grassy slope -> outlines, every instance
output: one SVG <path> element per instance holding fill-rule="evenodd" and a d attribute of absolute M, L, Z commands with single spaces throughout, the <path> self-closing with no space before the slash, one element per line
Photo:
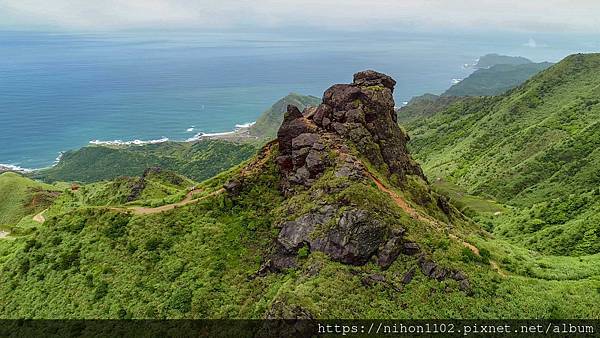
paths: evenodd
<path fill-rule="evenodd" d="M 293 105 L 299 108 L 301 111 L 308 106 L 316 106 L 321 103 L 321 99 L 313 96 L 307 96 L 291 93 L 277 102 L 266 111 L 261 114 L 255 125 L 250 128 L 250 134 L 254 136 L 258 137 L 262 140 L 270 140 L 275 138 L 277 131 L 283 120 L 283 117 L 288 105 Z"/>
<path fill-rule="evenodd" d="M 140 146 L 120 146 L 116 147 L 100 146 L 89 146 L 78 150 L 65 153 L 59 163 L 54 167 L 37 172 L 34 176 L 47 181 L 68 181 L 95 182 L 115 178 L 119 176 L 140 176 L 147 168 L 156 166 L 182 173 L 195 180 L 200 181 L 213 176 L 222 171 L 230 168 L 251 157 L 256 151 L 253 146 L 217 140 L 207 140 L 193 143 L 170 142 Z"/>
<path fill-rule="evenodd" d="M 551 63 L 520 63 L 519 59 L 513 60 L 517 64 L 496 64 L 489 68 L 478 69 L 468 77 L 459 83 L 453 86 L 440 96 L 432 94 L 425 94 L 421 96 L 415 97 L 405 106 L 398 110 L 398 120 L 401 125 L 410 125 L 421 119 L 428 118 L 452 105 L 465 97 L 482 96 L 490 96 L 499 95 L 522 84 L 536 74 L 551 66 Z M 510 62 L 505 59 L 504 62 Z"/>
<path fill-rule="evenodd" d="M 516 65 L 500 64 L 495 65 L 489 68 L 479 69 L 465 79 L 449 88 L 442 96 L 486 96 L 499 95 L 523 83 L 536 74 L 546 69 L 552 65 L 551 63 L 529 63 Z"/>
<path fill-rule="evenodd" d="M 460 97 L 448 96 L 443 97 L 432 94 L 424 94 L 424 95 L 412 98 L 407 105 L 400 108 L 397 112 L 398 121 L 401 126 L 404 126 L 412 123 L 420 119 L 427 118 L 444 109 L 463 98 Z"/>
<path fill-rule="evenodd" d="M 36 213 L 44 209 L 50 202 L 53 197 L 49 191 L 57 190 L 52 186 L 37 182 L 15 173 L 8 172 L 0 175 L 0 227 L 6 227 L 17 224 L 24 216 Z"/>
<path fill-rule="evenodd" d="M 0 318 L 261 318 L 274 307 L 279 316 L 293 316 L 299 307 L 319 318 L 547 318 L 567 317 L 599 318 L 597 303 L 600 299 L 598 273 L 590 260 L 541 260 L 527 252 L 509 245 L 497 247 L 472 225 L 457 219 L 451 231 L 460 237 L 468 237 L 482 249 L 487 245 L 493 257 L 502 255 L 503 267 L 511 270 L 509 277 L 503 277 L 491 269 L 484 259 L 477 259 L 457 241 L 448 238 L 446 231 L 412 219 L 373 185 L 358 183 L 349 185 L 326 174 L 311 190 L 285 201 L 277 188 L 278 176 L 273 154 L 266 166 L 248 177 L 238 198 L 220 194 L 195 204 L 152 216 L 134 216 L 99 208 L 84 207 L 67 194 L 50 210 L 47 223 L 37 232 L 10 242 L 0 242 Z M 438 282 L 425 277 L 418 271 L 410 285 L 401 286 L 400 280 L 405 272 L 417 266 L 416 257 L 402 256 L 385 272 L 372 263 L 359 268 L 332 262 L 319 252 L 300 257 L 299 269 L 252 279 L 247 278 L 256 271 L 278 232 L 274 222 L 312 207 L 314 193 L 339 184 L 345 187 L 339 194 L 343 201 L 377 209 L 378 215 L 394 220 L 407 229 L 411 240 L 415 240 L 440 264 L 464 271 L 472 281 L 474 295 L 469 297 L 458 289 L 455 281 Z M 371 273 L 382 273 L 399 291 L 388 285 L 365 286 L 360 279 Z M 216 190 L 230 177 L 239 173 L 238 168 L 201 184 L 207 191 Z M 421 192 L 416 188 L 397 192 L 409 200 Z M 574 269 L 569 274 L 561 272 L 567 264 Z M 384 176 L 378 178 L 389 185 Z"/>
<path fill-rule="evenodd" d="M 599 223 L 595 212 L 598 208 L 598 193 L 596 189 L 600 184 L 599 128 L 600 124 L 600 55 L 574 55 L 536 76 L 522 86 L 498 97 L 469 99 L 461 101 L 428 119 L 415 121 L 407 126 L 413 138 L 411 146 L 416 157 L 430 175 L 444 177 L 465 188 L 472 194 L 492 197 L 520 208 L 512 214 L 512 222 L 503 222 L 498 233 L 513 237 L 521 243 L 542 251 L 559 254 L 596 253 L 597 249 L 586 244 L 597 237 Z"/>

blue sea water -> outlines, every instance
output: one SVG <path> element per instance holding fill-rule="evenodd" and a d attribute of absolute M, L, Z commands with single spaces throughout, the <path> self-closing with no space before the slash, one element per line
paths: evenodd
<path fill-rule="evenodd" d="M 535 49 L 524 46 L 529 36 L 517 36 L 501 39 L 484 36 L 419 36 L 407 34 L 353 35 L 334 34 L 325 38 L 293 37 L 268 33 L 258 34 L 206 34 L 189 32 L 81 34 L 0 31 L 0 163 L 29 168 L 39 168 L 51 165 L 60 152 L 84 146 L 94 140 L 151 140 L 165 137 L 174 140 L 185 140 L 200 132 L 220 132 L 232 130 L 235 125 L 253 121 L 275 101 L 291 92 L 320 96 L 331 84 L 350 82 L 354 72 L 365 69 L 374 69 L 390 74 L 398 81 L 395 96 L 397 102 L 408 101 L 411 97 L 428 92 L 441 93 L 450 86 L 452 80 L 466 77 L 472 70 L 462 66 L 491 51 L 531 57 L 537 61 L 556 61 L 571 52 L 592 47 L 584 42 L 562 43 L 560 47 L 542 45 Z"/>

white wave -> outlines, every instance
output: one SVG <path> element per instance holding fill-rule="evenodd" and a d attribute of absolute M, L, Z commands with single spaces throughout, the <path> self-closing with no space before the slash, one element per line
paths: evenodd
<path fill-rule="evenodd" d="M 231 131 L 210 133 L 202 132 L 201 132 L 197 134 L 193 137 L 186 140 L 188 142 L 192 142 L 200 140 L 203 138 L 218 137 L 224 136 L 233 135 L 241 131 L 242 130 L 247 129 L 254 125 L 257 122 L 248 122 L 250 123 L 238 124 L 235 125 L 235 129 Z"/>
<path fill-rule="evenodd" d="M 193 132 L 194 131 L 194 127 L 189 127 L 191 128 L 186 129 L 186 132 Z"/>
<path fill-rule="evenodd" d="M 192 142 L 200 140 L 205 137 L 217 137 L 231 135 L 235 134 L 238 131 L 236 130 L 232 131 L 215 133 L 206 133 L 202 132 L 197 134 L 193 137 L 186 140 L 188 142 Z"/>
<path fill-rule="evenodd" d="M 0 164 L 0 170 L 5 170 L 19 172 L 24 173 L 28 173 L 33 171 L 33 169 L 31 169 L 23 168 L 17 165 L 7 164 Z"/>
<path fill-rule="evenodd" d="M 236 124 L 235 127 L 237 129 L 243 129 L 252 127 L 252 126 L 257 123 L 255 122 L 251 122 L 247 123 L 241 124 Z"/>
<path fill-rule="evenodd" d="M 141 140 L 124 141 L 120 140 L 106 141 L 94 140 L 90 141 L 89 143 L 95 145 L 139 145 L 154 144 L 163 143 L 169 141 L 169 138 L 163 137 L 161 139 L 151 140 L 145 140 L 147 141 Z"/>
<path fill-rule="evenodd" d="M 452 86 L 453 85 L 460 83 L 463 79 L 460 79 L 454 78 L 456 79 L 452 79 L 451 84 L 452 82 Z"/>
<path fill-rule="evenodd" d="M 52 166 L 53 166 L 59 163 L 63 156 L 64 152 L 61 151 L 55 160 Z"/>

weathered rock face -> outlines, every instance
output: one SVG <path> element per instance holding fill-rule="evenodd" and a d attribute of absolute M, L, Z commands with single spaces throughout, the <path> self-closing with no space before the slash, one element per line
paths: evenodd
<path fill-rule="evenodd" d="M 417 175 L 425 179 L 422 169 L 410 157 L 406 148 L 409 138 L 398 126 L 396 113 L 394 109 L 393 90 L 396 82 L 389 76 L 369 70 L 355 74 L 353 84 L 335 84 L 324 93 L 323 102 L 319 107 L 307 109 L 302 114 L 297 108 L 290 106 L 278 134 L 280 156 L 278 163 L 291 184 L 310 185 L 312 180 L 320 175 L 326 166 L 324 150 L 328 147 L 327 139 L 337 138 L 352 146 L 378 168 L 387 168 L 390 175 L 396 174 L 401 181 L 408 175 Z"/>
<path fill-rule="evenodd" d="M 320 212 L 307 214 L 295 220 L 284 223 L 278 238 L 279 243 L 289 251 L 295 251 L 305 244 L 309 245 L 310 249 L 326 253 L 333 259 L 344 263 L 356 265 L 365 264 L 378 250 L 386 235 L 386 228 L 376 220 L 370 219 L 365 211 L 355 209 L 344 211 L 336 222 L 327 229 L 318 229 L 332 222 L 336 215 L 334 207 L 326 206 Z"/>
<path fill-rule="evenodd" d="M 347 178 L 347 182 L 362 181 L 367 184 L 371 183 L 360 158 L 366 159 L 381 171 L 402 181 L 409 175 L 417 175 L 425 179 L 422 170 L 410 157 L 406 148 L 408 137 L 397 124 L 392 93 L 396 82 L 386 75 L 372 71 L 365 71 L 355 74 L 353 84 L 335 84 L 324 93 L 323 103 L 315 108 L 308 108 L 301 112 L 295 107 L 289 106 L 278 134 L 279 155 L 277 161 L 282 177 L 280 186 L 287 196 L 293 195 L 299 190 L 309 189 L 326 171 L 332 169 L 335 178 Z M 383 223 L 376 214 L 355 205 L 342 208 L 333 201 L 319 203 L 320 208 L 283 223 L 278 238 L 279 251 L 292 255 L 305 245 L 312 251 L 319 251 L 328 254 L 331 259 L 348 264 L 359 265 L 367 263 L 372 257 L 377 256 L 377 263 L 384 269 L 389 267 L 400 254 L 413 255 L 420 251 L 418 246 L 404 239 L 404 231 L 400 225 Z M 336 192 L 324 192 L 329 195 Z M 271 270 L 277 264 L 272 263 Z"/>

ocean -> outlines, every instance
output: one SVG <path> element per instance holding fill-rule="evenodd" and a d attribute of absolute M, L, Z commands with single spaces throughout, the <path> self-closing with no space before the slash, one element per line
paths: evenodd
<path fill-rule="evenodd" d="M 538 61 L 556 61 L 573 51 L 596 48 L 582 40 L 563 39 L 559 46 L 540 43 L 532 49 L 528 34 L 499 38 L 482 35 L 472 36 L 456 35 L 450 36 L 380 33 L 375 36 L 368 34 L 314 34 L 318 38 L 296 34 L 258 33 L 252 34 L 180 32 L 65 33 L 0 31 L 0 164 L 31 168 L 43 168 L 53 164 L 61 152 L 85 146 L 91 142 L 118 141 L 186 140 L 199 133 L 225 132 L 253 121 L 274 102 L 291 92 L 320 96 L 331 84 L 351 82 L 353 73 L 366 69 L 374 69 L 389 74 L 398 81 L 395 96 L 398 105 L 414 96 L 428 92 L 441 93 L 455 81 L 468 76 L 472 69 L 464 66 L 484 54 L 492 52 L 526 56 Z"/>

